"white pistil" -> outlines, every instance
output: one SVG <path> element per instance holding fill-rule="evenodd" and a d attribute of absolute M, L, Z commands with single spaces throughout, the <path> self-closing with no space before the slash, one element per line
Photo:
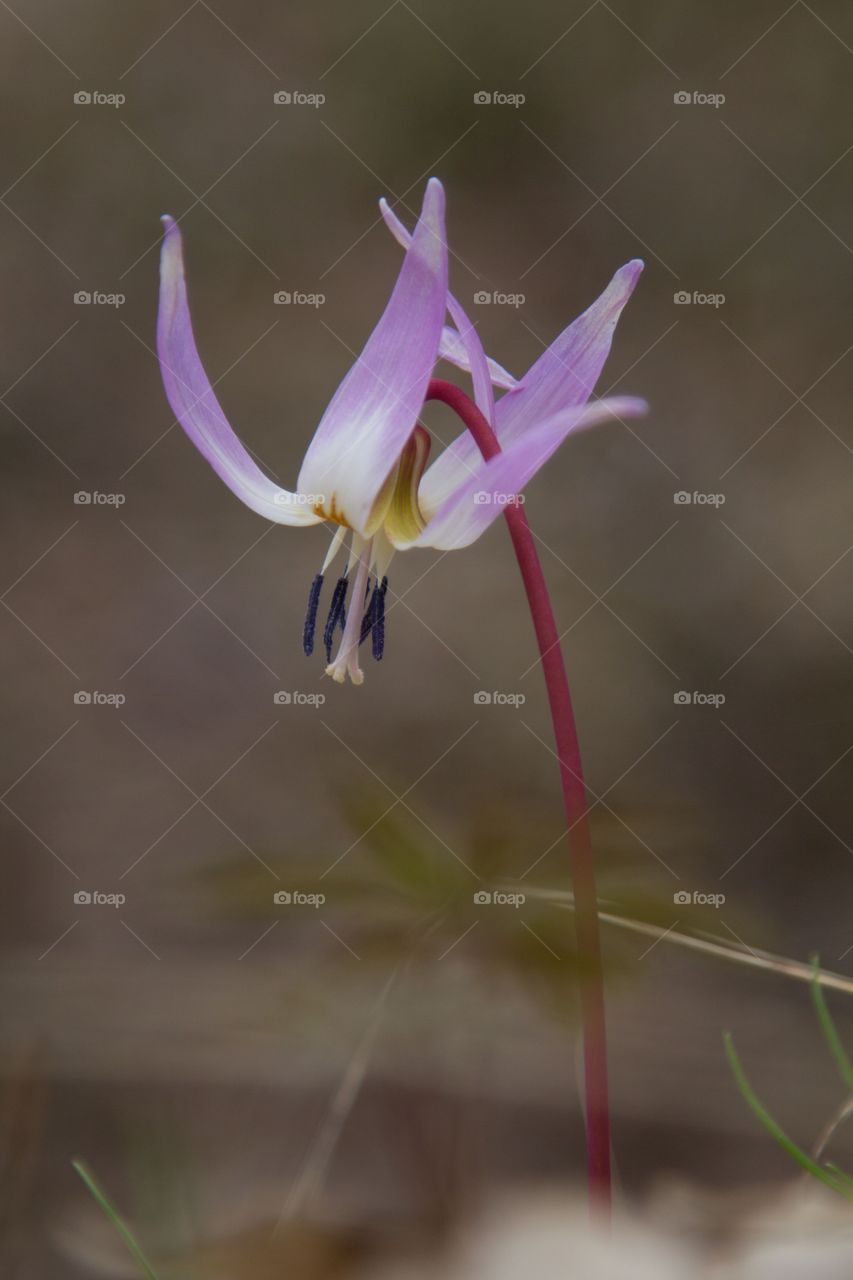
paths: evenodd
<path fill-rule="evenodd" d="M 336 657 L 326 668 L 326 674 L 342 685 L 348 673 L 353 684 L 360 685 L 365 678 L 359 666 L 358 659 L 364 604 L 372 555 L 372 540 L 366 541 L 354 533 L 349 568 L 352 585 L 348 600 L 347 616 L 343 637 Z M 358 566 L 353 579 L 351 570 L 357 558 Z"/>

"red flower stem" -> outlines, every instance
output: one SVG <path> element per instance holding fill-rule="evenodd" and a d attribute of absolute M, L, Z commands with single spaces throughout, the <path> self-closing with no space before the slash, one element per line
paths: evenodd
<path fill-rule="evenodd" d="M 589 1194 L 593 1208 L 609 1216 L 611 1200 L 611 1154 L 604 990 L 596 884 L 580 748 L 558 629 L 536 545 L 523 506 L 510 504 L 504 512 L 520 570 L 536 634 L 549 701 L 568 828 L 570 864 L 575 901 L 575 925 L 580 974 L 580 991 L 584 1055 L 584 1081 Z M 468 396 L 454 384 L 440 379 L 431 379 L 425 398 L 443 401 L 460 417 L 486 460 L 501 453 L 499 442 L 487 419 Z"/>

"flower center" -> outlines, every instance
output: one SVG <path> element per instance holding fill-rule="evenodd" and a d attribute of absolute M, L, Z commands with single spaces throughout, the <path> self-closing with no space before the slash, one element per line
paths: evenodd
<path fill-rule="evenodd" d="M 418 491 L 430 452 L 431 440 L 426 428 L 417 424 L 375 502 L 365 537 L 353 531 L 347 568 L 336 581 L 322 635 L 327 660 L 326 673 L 342 684 L 348 675 L 356 685 L 365 679 L 358 663 L 358 649 L 370 636 L 372 656 L 376 660 L 382 660 L 385 643 L 385 603 L 388 586 L 387 571 L 395 546 L 413 541 L 426 524 L 418 500 Z M 339 516 L 329 516 L 340 521 L 320 573 L 315 576 L 310 587 L 303 631 L 303 648 L 307 657 L 313 654 L 322 588 L 326 572 L 340 549 L 350 529 Z M 332 650 L 338 629 L 342 634 L 337 654 L 332 662 Z"/>

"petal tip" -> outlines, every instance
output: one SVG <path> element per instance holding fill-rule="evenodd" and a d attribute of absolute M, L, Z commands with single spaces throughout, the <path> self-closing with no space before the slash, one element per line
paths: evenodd
<path fill-rule="evenodd" d="M 422 217 L 430 217 L 443 218 L 445 209 L 445 192 L 442 182 L 436 177 L 431 177 L 428 181 L 426 186 L 423 205 Z"/>
<path fill-rule="evenodd" d="M 646 417 L 650 410 L 649 404 L 643 397 L 627 396 L 615 396 L 610 400 L 614 417 L 618 419 Z M 607 398 L 602 402 L 607 404 Z M 599 402 L 591 402 L 594 404 Z"/>
<path fill-rule="evenodd" d="M 425 192 L 419 221 L 415 231 L 415 241 L 420 241 L 425 260 L 433 270 L 440 270 L 444 275 L 446 289 L 447 251 L 445 225 L 445 194 L 443 186 L 439 179 L 433 177 L 428 180 Z"/>
<path fill-rule="evenodd" d="M 179 225 L 171 215 L 165 214 L 160 219 L 163 229 L 161 253 L 161 266 L 165 267 L 168 263 L 178 267 L 182 259 L 182 237 Z"/>
<path fill-rule="evenodd" d="M 160 259 L 161 282 L 165 285 L 176 286 L 183 273 L 183 263 L 182 240 L 180 229 L 175 219 L 169 215 L 163 215 L 160 220 L 164 229 Z"/>
<path fill-rule="evenodd" d="M 632 292 L 636 285 L 645 267 L 645 263 L 643 259 L 635 258 L 626 263 L 619 271 L 617 275 Z"/>

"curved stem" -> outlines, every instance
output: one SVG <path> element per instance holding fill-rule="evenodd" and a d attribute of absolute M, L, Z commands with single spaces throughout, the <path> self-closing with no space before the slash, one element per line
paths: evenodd
<path fill-rule="evenodd" d="M 596 884 L 580 748 L 559 634 L 537 548 L 522 505 L 512 505 L 504 511 L 524 585 L 538 643 L 550 707 L 568 829 L 570 864 L 575 897 L 577 952 L 581 967 L 580 990 L 584 1055 L 584 1082 L 589 1190 L 593 1207 L 609 1215 L 611 1198 L 611 1155 L 604 991 Z M 497 437 L 483 414 L 460 388 L 442 379 L 431 379 L 426 398 L 442 401 L 455 411 L 470 432 L 484 458 L 489 459 L 501 452 Z"/>

